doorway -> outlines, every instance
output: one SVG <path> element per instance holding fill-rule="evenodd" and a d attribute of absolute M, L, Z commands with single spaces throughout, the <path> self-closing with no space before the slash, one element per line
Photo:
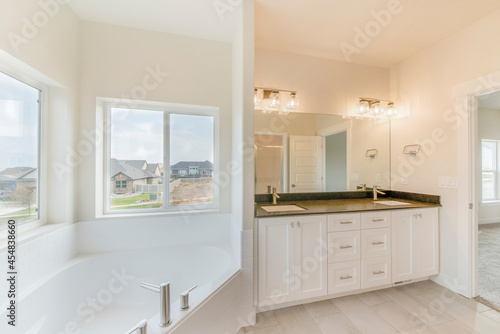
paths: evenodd
<path fill-rule="evenodd" d="M 347 171 L 347 131 L 343 131 L 325 137 L 325 191 L 329 192 L 334 191 L 347 191 L 348 178 Z"/>

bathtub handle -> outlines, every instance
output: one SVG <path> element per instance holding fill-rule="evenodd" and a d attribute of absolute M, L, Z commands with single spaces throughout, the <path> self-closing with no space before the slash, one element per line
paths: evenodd
<path fill-rule="evenodd" d="M 180 310 L 184 311 L 189 309 L 190 306 L 189 301 L 189 293 L 196 288 L 197 288 L 197 285 L 194 286 L 180 294 Z"/>
<path fill-rule="evenodd" d="M 130 329 L 126 334 L 147 334 L 147 320 L 143 319 L 145 320 L 142 320 L 138 323 L 136 324 L 134 328 Z"/>
<path fill-rule="evenodd" d="M 170 282 L 166 282 L 162 283 L 158 286 L 145 282 L 141 282 L 140 285 L 141 287 L 146 289 L 160 294 L 160 327 L 166 327 L 170 325 L 172 321 L 171 319 L 170 300 Z"/>

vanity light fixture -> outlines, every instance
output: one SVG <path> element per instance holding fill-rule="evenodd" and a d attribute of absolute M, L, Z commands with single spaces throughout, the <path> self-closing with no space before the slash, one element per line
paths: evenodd
<path fill-rule="evenodd" d="M 412 144 L 410 145 L 406 145 L 403 150 L 403 154 L 407 154 L 412 157 L 415 157 L 417 153 L 421 150 L 421 145 L 419 144 Z"/>
<path fill-rule="evenodd" d="M 298 111 L 299 105 L 299 99 L 298 95 L 296 91 L 262 88 L 256 87 L 254 91 L 254 106 L 255 110 L 259 110 L 265 114 L 269 114 L 276 110 L 280 115 L 287 115 L 293 111 Z"/>
<path fill-rule="evenodd" d="M 359 99 L 359 104 L 357 109 L 356 114 L 363 117 L 377 117 L 381 116 L 384 117 L 388 117 L 397 116 L 398 112 L 393 101 L 386 100 L 382 99 L 366 98 L 363 97 Z"/>

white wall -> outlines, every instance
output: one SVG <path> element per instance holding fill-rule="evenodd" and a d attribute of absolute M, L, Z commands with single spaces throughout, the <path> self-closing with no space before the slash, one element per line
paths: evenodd
<path fill-rule="evenodd" d="M 492 109 L 479 107 L 478 111 L 478 152 L 481 153 L 481 140 L 485 139 L 496 140 L 500 140 L 500 109 Z M 489 203 L 485 204 L 481 204 L 479 208 L 479 224 L 500 223 L 500 203 Z"/>
<path fill-rule="evenodd" d="M 168 74 L 161 76 L 156 87 L 147 91 L 147 96 L 139 96 L 143 100 L 220 107 L 220 167 L 224 169 L 231 159 L 231 148 L 232 90 L 231 44 L 194 38 L 89 22 L 83 22 L 82 26 L 81 41 L 81 106 L 79 144 L 90 141 L 84 133 L 91 133 L 96 127 L 96 98 L 121 98 L 138 99 L 137 88 L 143 86 L 143 80 L 148 74 L 148 68 Z M 86 152 L 84 158 L 79 166 L 78 195 L 79 201 L 78 220 L 95 220 L 96 168 L 96 153 L 93 147 L 91 152 Z M 222 214 L 231 211 L 231 178 L 221 183 L 220 206 Z"/>
<path fill-rule="evenodd" d="M 441 196 L 443 207 L 440 212 L 441 264 L 439 281 L 457 291 L 454 281 L 458 276 L 459 241 L 457 237 L 458 229 L 458 198 L 456 189 L 444 189 L 438 187 L 438 176 L 457 176 L 457 155 L 460 148 L 457 144 L 457 126 L 461 126 L 460 119 L 455 113 L 453 91 L 454 86 L 500 69 L 500 46 L 496 32 L 500 30 L 500 10 L 391 68 L 391 98 L 397 99 L 404 104 L 408 117 L 393 121 L 392 126 L 392 171 L 395 175 L 395 181 L 399 181 L 399 174 L 408 175 L 408 185 L 392 182 L 392 187 L 397 190 L 436 194 Z M 416 143 L 425 144 L 423 152 L 415 159 L 402 154 L 403 145 Z M 485 86 L 494 85 L 484 77 Z"/>
<path fill-rule="evenodd" d="M 48 165 L 46 169 L 47 180 L 46 193 L 41 195 L 47 204 L 46 216 L 48 223 L 61 223 L 74 222 L 76 219 L 74 207 L 75 203 L 75 174 L 73 169 L 67 167 L 67 156 L 75 142 L 76 118 L 78 107 L 78 71 L 80 22 L 67 5 L 56 4 L 44 10 L 37 0 L 25 0 L 21 2 L 14 0 L 2 0 L 0 15 L 0 67 L 13 74 L 24 74 L 47 87 L 50 101 L 47 112 L 48 148 L 43 154 L 47 157 Z"/>

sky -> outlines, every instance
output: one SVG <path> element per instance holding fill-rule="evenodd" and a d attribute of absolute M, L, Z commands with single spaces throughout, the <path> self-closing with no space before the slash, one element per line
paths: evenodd
<path fill-rule="evenodd" d="M 0 171 L 10 167 L 37 167 L 38 153 L 38 147 L 37 143 L 38 129 L 37 123 L 38 119 L 39 107 L 38 100 L 40 95 L 40 91 L 0 72 Z"/>
<path fill-rule="evenodd" d="M 159 111 L 120 109 L 114 107 L 112 112 L 111 145 L 111 157 L 120 160 L 145 160 L 149 163 L 163 162 L 163 112 Z M 203 161 L 208 160 L 213 162 L 213 117 L 175 114 L 170 114 L 170 164 L 172 165 L 180 161 Z"/>

